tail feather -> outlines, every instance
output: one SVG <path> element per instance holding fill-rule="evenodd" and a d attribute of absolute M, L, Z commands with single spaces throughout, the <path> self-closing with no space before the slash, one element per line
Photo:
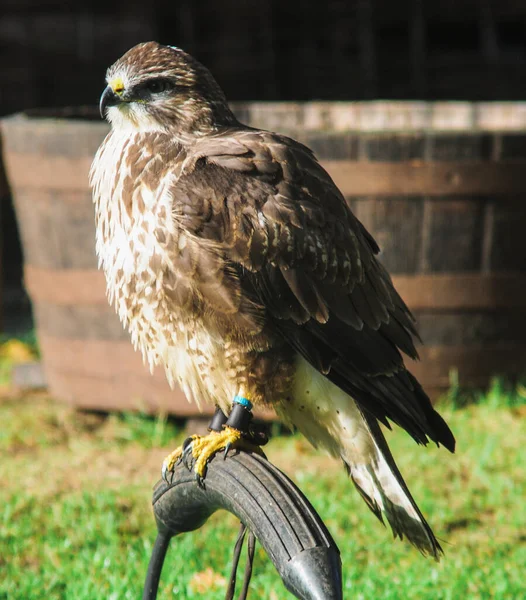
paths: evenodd
<path fill-rule="evenodd" d="M 387 520 L 395 537 L 405 538 L 425 555 L 433 556 L 437 561 L 443 552 L 431 529 L 412 497 L 391 453 L 376 417 L 362 410 L 357 402 L 343 390 L 315 369 L 303 359 L 298 358 L 293 399 L 285 403 L 275 405 L 276 411 L 285 422 L 295 425 L 315 447 L 323 447 L 333 455 L 342 457 L 352 481 L 371 510 L 382 521 Z"/>
<path fill-rule="evenodd" d="M 367 426 L 374 443 L 375 457 L 367 463 L 362 463 L 345 454 L 341 457 L 347 463 L 352 481 L 371 510 L 383 524 L 385 517 L 391 527 L 394 537 L 405 538 L 423 554 L 431 556 L 438 560 L 443 552 L 440 545 L 409 491 L 389 449 L 387 443 L 378 423 L 374 418 L 362 415 Z"/>

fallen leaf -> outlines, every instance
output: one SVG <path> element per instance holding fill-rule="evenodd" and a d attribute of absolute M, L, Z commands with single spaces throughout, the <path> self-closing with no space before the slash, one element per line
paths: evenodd
<path fill-rule="evenodd" d="M 205 570 L 194 574 L 190 580 L 189 585 L 190 589 L 195 593 L 203 594 L 212 589 L 217 588 L 225 587 L 227 583 L 226 578 L 214 571 L 211 567 L 207 567 Z"/>
<path fill-rule="evenodd" d="M 0 345 L 0 357 L 7 359 L 15 363 L 21 363 L 35 360 L 35 356 L 30 346 L 16 339 L 12 339 Z"/>

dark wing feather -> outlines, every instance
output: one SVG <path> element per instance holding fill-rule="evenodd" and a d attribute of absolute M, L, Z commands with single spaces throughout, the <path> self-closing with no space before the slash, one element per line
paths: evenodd
<path fill-rule="evenodd" d="M 235 129 L 199 141 L 177 184 L 173 194 L 191 197 L 195 205 L 207 208 L 207 226 L 200 225 L 202 232 L 217 241 L 227 263 L 236 273 L 242 296 L 262 307 L 276 330 L 306 359 L 358 402 L 364 411 L 387 424 L 389 419 L 405 428 L 419 443 L 427 443 L 428 438 L 453 450 L 454 438 L 446 424 L 436 412 L 418 382 L 405 368 L 401 351 L 414 359 L 418 356 L 412 339 L 417 335 L 411 314 L 393 286 L 390 277 L 375 256 L 379 250 L 375 241 L 351 212 L 339 190 L 308 148 L 286 137 L 250 129 Z"/>

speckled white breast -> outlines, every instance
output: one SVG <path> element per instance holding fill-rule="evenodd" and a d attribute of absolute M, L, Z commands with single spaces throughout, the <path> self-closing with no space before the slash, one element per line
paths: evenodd
<path fill-rule="evenodd" d="M 153 188 L 139 179 L 130 180 L 131 170 L 126 161 L 131 147 L 141 143 L 140 134 L 118 136 L 113 133 L 109 135 L 95 157 L 90 176 L 96 212 L 96 251 L 106 278 L 108 300 L 114 306 L 123 324 L 129 329 L 134 349 L 139 349 L 152 371 L 155 365 L 164 366 L 169 384 L 179 383 L 188 399 L 197 403 L 201 401 L 228 403 L 236 393 L 221 376 L 223 356 L 221 340 L 215 340 L 194 315 L 184 314 L 165 293 L 165 278 L 172 277 L 174 272 L 169 248 L 180 242 L 172 218 L 172 196 L 165 191 L 176 182 L 172 170 L 166 172 Z M 144 148 L 140 158 L 156 160 L 156 156 L 146 157 Z M 215 368 L 211 370 L 207 367 L 212 360 Z"/>

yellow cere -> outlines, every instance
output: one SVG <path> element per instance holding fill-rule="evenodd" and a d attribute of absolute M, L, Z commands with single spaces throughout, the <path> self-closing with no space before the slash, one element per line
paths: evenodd
<path fill-rule="evenodd" d="M 123 81 L 120 77 L 116 77 L 109 82 L 110 87 L 112 88 L 114 92 L 118 94 L 123 92 L 125 86 Z"/>

